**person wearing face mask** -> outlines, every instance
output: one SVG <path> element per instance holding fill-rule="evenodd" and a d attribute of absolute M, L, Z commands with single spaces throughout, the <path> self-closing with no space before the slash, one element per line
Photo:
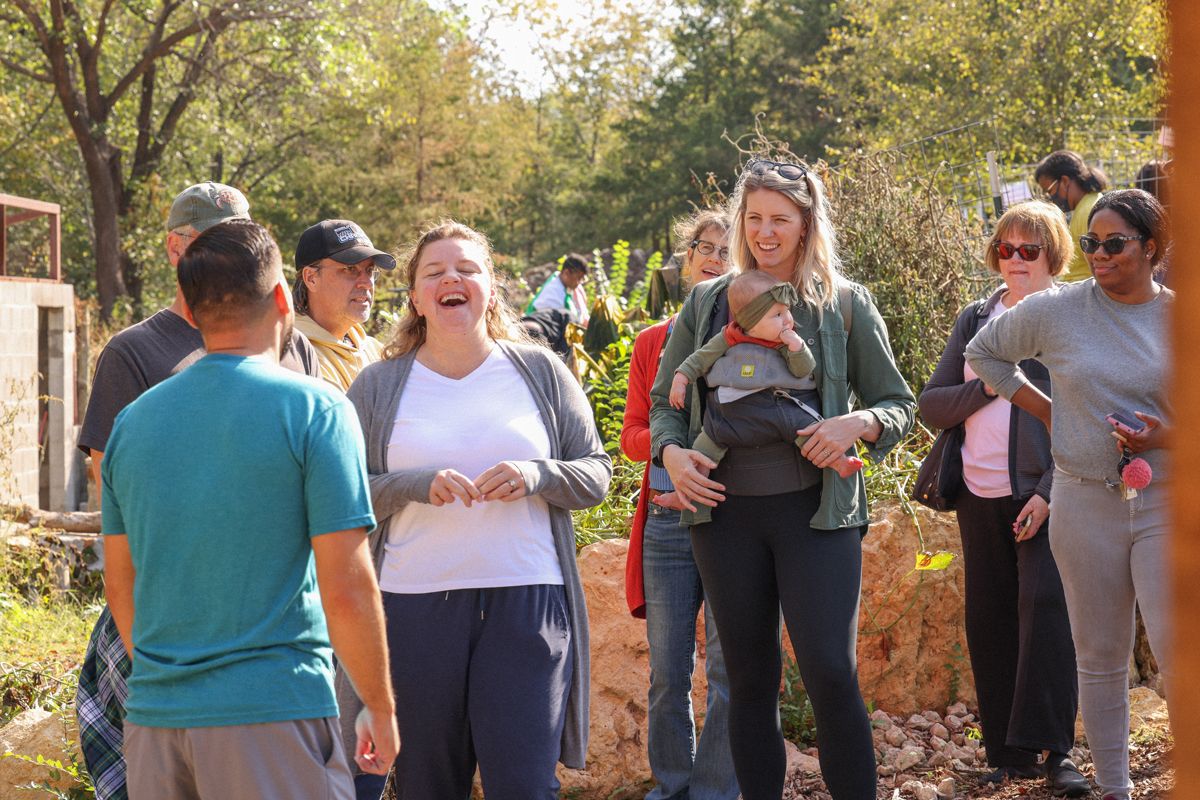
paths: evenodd
<path fill-rule="evenodd" d="M 645 618 L 651 670 L 648 703 L 648 756 L 655 783 L 646 800 L 688 797 L 698 800 L 734 800 L 740 794 L 733 770 L 728 734 L 729 686 L 720 639 L 694 558 L 688 529 L 679 525 L 681 506 L 666 470 L 650 463 L 650 389 L 656 377 L 666 339 L 677 319 L 673 316 L 640 332 L 633 346 L 621 439 L 621 449 L 630 460 L 647 462 L 631 527 L 625 585 L 628 608 L 634 617 Z M 683 282 L 692 288 L 725 274 L 730 267 L 725 209 L 705 209 L 676 222 L 674 232 L 680 248 Z M 696 656 L 697 616 L 704 606 L 705 670 L 708 684 L 707 707 L 702 731 L 696 735 L 692 702 L 692 682 Z"/>
<path fill-rule="evenodd" d="M 350 220 L 323 220 L 306 229 L 299 239 L 295 253 L 297 277 L 293 291 L 297 328 L 305 334 L 316 348 L 322 378 L 343 392 L 347 390 L 361 368 L 382 358 L 382 347 L 363 327 L 370 316 L 376 278 L 379 270 L 393 270 L 397 262 L 393 256 L 374 247 L 360 226 Z"/>
<path fill-rule="evenodd" d="M 775 435 L 729 447 L 719 465 L 692 447 L 703 427 L 705 404 L 716 400 L 701 380 L 691 384 L 683 410 L 670 404 L 670 390 L 676 369 L 730 321 L 729 274 L 696 288 L 685 302 L 666 345 L 651 393 L 652 455 L 668 473 L 685 509 L 680 523 L 691 526 L 692 550 L 722 638 L 730 680 L 730 743 L 738 785 L 745 800 L 780 800 L 784 787 L 786 755 L 778 718 L 781 675 L 780 611 L 786 621 L 800 672 L 813 706 L 822 774 L 834 800 L 876 800 L 877 773 L 870 723 L 857 681 L 856 636 L 861 584 L 861 539 L 869 522 L 865 486 L 861 471 L 845 477 L 830 467 L 862 443 L 875 460 L 899 443 L 912 425 L 915 400 L 892 358 L 886 327 L 867 290 L 841 276 L 834 231 L 822 181 L 804 165 L 756 158 L 745 164 L 731 199 L 731 260 L 738 271 L 759 270 L 793 287 L 798 302 L 790 308 L 795 330 L 818 364 L 808 388 L 750 395 L 738 402 L 759 404 L 764 412 L 811 394 L 822 419 L 794 432 L 809 438 L 802 448 Z M 697 503 L 712 508 L 712 522 L 692 525 Z M 814 483 L 808 468 L 820 471 Z"/>
<path fill-rule="evenodd" d="M 1089 166 L 1078 153 L 1068 150 L 1058 150 L 1045 157 L 1035 168 L 1034 179 L 1050 201 L 1060 208 L 1064 214 L 1070 215 L 1069 226 L 1073 241 L 1077 242 L 1087 231 L 1088 220 L 1091 209 L 1109 185 L 1108 178 L 1100 168 Z M 1082 281 L 1091 277 L 1088 261 L 1077 243 L 1074 256 L 1060 279 L 1066 282 Z"/>
<path fill-rule="evenodd" d="M 981 327 L 1009 312 L 1032 294 L 1052 287 L 1075 249 L 1062 214 L 1047 202 L 1033 201 L 1014 205 L 998 220 L 985 254 L 985 264 L 1005 282 L 988 298 L 970 303 L 960 315 L 934 373 L 920 395 L 919 406 L 924 422 L 942 429 L 963 425 L 962 464 L 963 489 L 953 498 L 961 535 L 966 581 L 965 622 L 987 756 L 993 771 L 982 778 L 987 783 L 1044 775 L 1055 795 L 1080 796 L 1090 793 L 1090 785 L 1067 756 L 1073 745 L 1077 703 L 1074 651 L 1061 580 L 1050 547 L 1049 502 L 1054 471 L 1048 432 L 1038 419 L 1001 398 L 965 362 L 964 348 Z M 1020 368 L 1041 391 L 1050 394 L 1049 374 L 1040 362 L 1028 358 Z M 1041 750 L 1046 753 L 1043 765 L 1036 764 Z"/>
<path fill-rule="evenodd" d="M 1134 637 L 1135 607 L 1139 608 L 1171 700 L 1170 605 L 1168 550 L 1168 496 L 1172 473 L 1167 454 L 1172 413 L 1167 390 L 1170 363 L 1168 319 L 1176 294 L 1152 279 L 1168 245 L 1167 216 L 1161 204 L 1147 192 L 1133 189 L 1106 193 L 1092 208 L 1087 233 L 1080 241 L 1095 278 L 1080 283 L 1053 287 L 1031 296 L 982 329 L 966 348 L 966 361 L 986 386 L 1042 421 L 1050 432 L 1055 471 L 1051 491 L 1051 548 L 1062 579 L 1077 659 L 1080 708 L 1100 790 L 1108 800 L 1130 799 L 1128 665 Z M 1053 401 L 1032 381 L 1020 364 L 1034 356 L 1048 370 L 1054 390 Z M 1126 482 L 1133 457 L 1141 459 L 1142 481 Z"/>

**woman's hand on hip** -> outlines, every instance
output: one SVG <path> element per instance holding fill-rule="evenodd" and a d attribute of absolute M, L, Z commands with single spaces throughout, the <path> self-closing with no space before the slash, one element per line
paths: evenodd
<path fill-rule="evenodd" d="M 1013 529 L 1016 541 L 1021 542 L 1034 537 L 1039 531 L 1049 515 L 1049 504 L 1040 495 L 1034 494 L 1029 499 L 1019 513 L 1013 525 Z"/>
<path fill-rule="evenodd" d="M 863 412 L 854 412 L 817 422 L 797 431 L 797 435 L 809 437 L 801 449 L 801 454 L 819 468 L 830 467 L 842 456 L 861 438 L 878 438 L 881 427 L 874 415 L 867 413 L 868 419 L 862 416 Z"/>
<path fill-rule="evenodd" d="M 1134 412 L 1136 417 L 1146 424 L 1138 431 L 1134 432 L 1124 427 L 1115 430 L 1111 433 L 1117 441 L 1117 447 L 1120 452 L 1126 449 L 1134 453 L 1142 453 L 1149 450 L 1162 448 L 1166 446 L 1170 428 L 1161 418 L 1151 414 L 1140 412 Z"/>
<path fill-rule="evenodd" d="M 684 508 L 690 511 L 696 511 L 695 504 L 713 507 L 725 499 L 723 485 L 708 478 L 708 472 L 716 466 L 715 462 L 696 450 L 686 449 L 671 443 L 662 450 L 662 462 L 669 475 Z"/>
<path fill-rule="evenodd" d="M 484 471 L 475 479 L 474 484 L 482 494 L 482 499 L 486 501 L 497 500 L 504 502 L 511 502 L 526 496 L 527 490 L 525 479 L 513 462 L 504 461 L 497 464 Z"/>
<path fill-rule="evenodd" d="M 437 472 L 431 485 L 429 495 L 430 503 L 435 506 L 440 506 L 452 503 L 457 499 L 462 501 L 466 507 L 470 507 L 472 503 L 483 499 L 483 495 L 472 481 L 465 476 L 455 470 L 448 468 Z"/>

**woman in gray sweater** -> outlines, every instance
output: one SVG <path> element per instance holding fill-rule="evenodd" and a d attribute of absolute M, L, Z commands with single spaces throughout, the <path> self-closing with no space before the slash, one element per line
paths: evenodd
<path fill-rule="evenodd" d="M 964 349 L 980 328 L 1017 308 L 1027 297 L 1052 286 L 1076 249 L 1060 210 L 1046 202 L 1033 201 L 1013 206 L 998 220 L 984 257 L 988 267 L 1001 275 L 1005 284 L 986 299 L 970 303 L 960 315 L 938 365 L 918 399 L 923 420 L 941 429 L 963 425 L 963 487 L 954 501 L 962 542 L 966 583 L 965 623 L 988 761 L 995 770 L 982 778 L 986 783 L 1044 774 L 1054 793 L 1074 797 L 1089 794 L 1091 786 L 1067 756 L 1073 745 L 1077 709 L 1076 666 L 1063 589 L 1050 547 L 1049 505 L 1053 471 L 1048 432 L 1039 420 L 1002 399 L 965 362 Z M 1052 388 L 1046 368 L 1033 358 L 1018 365 L 1032 384 L 1049 396 Z M 1045 751 L 1044 766 L 1037 766 L 1038 752 Z"/>
<path fill-rule="evenodd" d="M 1139 607 L 1169 690 L 1170 680 L 1167 568 L 1168 403 L 1165 384 L 1171 356 L 1167 349 L 1167 317 L 1175 293 L 1153 281 L 1153 272 L 1166 251 L 1166 214 L 1156 199 L 1141 190 L 1122 190 L 1105 195 L 1094 206 L 1082 244 L 1094 279 L 1036 293 L 980 331 L 966 349 L 967 362 L 985 384 L 1038 418 L 1051 430 L 1051 448 L 1056 468 L 1051 495 L 1052 550 L 1062 577 L 1076 650 L 1081 710 L 1100 788 L 1111 800 L 1129 799 L 1127 666 L 1133 639 L 1135 601 Z M 1135 454 L 1147 460 L 1155 475 L 1149 486 L 1136 490 L 1123 483 L 1121 468 Z M 1054 391 L 1053 402 L 1024 376 L 1017 363 L 1035 356 L 1049 371 Z M 1109 419 L 1117 413 L 1134 423 L 1131 427 Z"/>
<path fill-rule="evenodd" d="M 477 763 L 488 798 L 558 798 L 555 762 L 582 769 L 586 751 L 588 716 L 588 629 L 570 512 L 602 501 L 612 474 L 582 389 L 551 350 L 516 342 L 515 320 L 496 293 L 489 242 L 479 233 L 459 223 L 444 222 L 421 235 L 408 261 L 409 307 L 383 360 L 364 369 L 349 390 L 365 434 L 373 506 L 380 523 L 371 537 L 387 618 L 392 677 L 402 744 L 395 766 L 399 795 L 407 800 L 467 799 Z"/>

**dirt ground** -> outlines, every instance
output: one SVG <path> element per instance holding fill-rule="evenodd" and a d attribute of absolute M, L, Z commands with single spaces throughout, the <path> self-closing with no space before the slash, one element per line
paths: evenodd
<path fill-rule="evenodd" d="M 1167 729 L 1146 727 L 1132 735 L 1130 749 L 1131 775 L 1134 788 L 1132 795 L 1134 800 L 1159 800 L 1167 798 L 1174 784 L 1174 774 L 1170 761 L 1173 741 Z M 956 772 L 946 769 L 914 776 L 901 776 L 907 779 L 916 778 L 935 787 L 948 776 L 955 779 L 955 798 L 988 798 L 992 800 L 1050 800 L 1054 796 L 1041 779 L 1012 781 L 999 786 L 979 784 L 978 779 L 986 771 Z M 811 774 L 792 780 L 783 793 L 786 800 L 826 800 L 830 798 L 820 777 Z M 897 791 L 904 781 L 881 778 L 878 793 L 879 800 L 911 799 L 915 796 L 912 792 Z M 1084 758 L 1080 767 L 1089 780 L 1094 780 L 1091 762 Z M 1097 799 L 1100 795 L 1094 791 L 1092 797 Z"/>

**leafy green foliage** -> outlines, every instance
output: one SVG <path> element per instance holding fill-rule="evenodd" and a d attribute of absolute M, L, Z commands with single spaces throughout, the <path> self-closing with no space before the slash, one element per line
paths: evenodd
<path fill-rule="evenodd" d="M 802 748 L 816 746 L 816 721 L 811 701 L 803 683 L 797 662 L 784 652 L 783 677 L 779 703 L 781 724 L 785 738 Z"/>
<path fill-rule="evenodd" d="M 620 448 L 620 435 L 623 423 L 634 334 L 627 329 L 595 359 L 589 359 L 589 367 L 585 372 L 585 390 L 590 400 L 598 431 L 606 451 L 613 460 L 613 479 L 608 494 L 600 505 L 575 513 L 577 545 L 582 547 L 600 539 L 627 536 L 636 504 L 636 495 L 639 490 L 644 466 L 626 459 Z"/>
<path fill-rule="evenodd" d="M 975 251 L 981 244 L 972 240 L 956 208 L 929 180 L 903 178 L 904 156 L 895 152 L 857 157 L 825 173 L 846 274 L 869 289 L 886 324 L 899 368 L 916 395 L 938 362 L 951 328 L 965 302 L 996 279 L 986 274 Z"/>
<path fill-rule="evenodd" d="M 1027 163 L 1065 145 L 1067 132 L 1108 125 L 1114 117 L 1159 117 L 1165 85 L 1166 8 L 1159 0 L 991 0 L 987 2 L 913 2 L 909 0 L 850 0 L 839 4 L 841 19 L 828 33 L 829 40 L 807 72 L 810 85 L 820 93 L 828 111 L 839 123 L 837 152 L 892 146 L 975 121 L 995 118 L 1000 148 L 1015 163 Z"/>

